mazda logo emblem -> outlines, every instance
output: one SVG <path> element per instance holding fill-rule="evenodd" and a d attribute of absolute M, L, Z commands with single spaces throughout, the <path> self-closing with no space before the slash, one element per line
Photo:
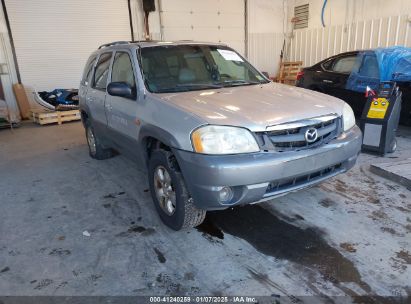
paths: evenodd
<path fill-rule="evenodd" d="M 306 130 L 305 135 L 305 140 L 308 142 L 306 143 L 311 143 L 315 142 L 318 138 L 318 134 L 317 129 L 313 128 L 310 128 Z"/>

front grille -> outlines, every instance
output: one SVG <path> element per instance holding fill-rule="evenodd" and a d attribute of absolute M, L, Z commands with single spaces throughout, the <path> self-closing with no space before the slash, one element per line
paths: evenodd
<path fill-rule="evenodd" d="M 341 121 L 339 117 L 334 115 L 327 116 L 321 117 L 275 126 L 263 134 L 268 138 L 268 139 L 272 146 L 273 150 L 280 152 L 300 150 L 316 147 L 327 143 L 338 136 L 340 129 Z M 318 137 L 314 142 L 308 142 L 305 138 L 305 134 L 307 130 L 313 128 L 317 129 Z"/>
<path fill-rule="evenodd" d="M 303 188 L 308 185 L 313 184 L 329 177 L 336 175 L 344 170 L 341 163 L 322 169 L 312 173 L 296 177 L 279 180 L 270 182 L 269 186 L 267 187 L 265 197 L 272 196 L 287 192 L 296 189 Z"/>

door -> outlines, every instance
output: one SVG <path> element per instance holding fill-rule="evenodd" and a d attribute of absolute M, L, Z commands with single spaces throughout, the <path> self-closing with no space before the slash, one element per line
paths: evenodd
<path fill-rule="evenodd" d="M 107 82 L 108 79 L 110 63 L 112 58 L 112 52 L 101 53 L 96 66 L 94 70 L 94 74 L 92 79 L 91 88 L 87 92 L 86 103 L 90 110 L 92 116 L 93 126 L 97 132 L 106 130 L 107 123 L 105 106 Z"/>
<path fill-rule="evenodd" d="M 344 55 L 333 59 L 323 64 L 324 71 L 321 75 L 321 79 L 316 80 L 319 82 L 322 89 L 324 93 L 343 99 L 347 98 L 345 89 L 347 81 L 354 67 L 356 61 L 357 55 Z"/>
<path fill-rule="evenodd" d="M 138 141 L 139 127 L 137 121 L 137 96 L 136 94 L 137 90 L 135 69 L 133 66 L 131 53 L 125 50 L 115 52 L 111 73 L 111 82 L 122 82 L 126 83 L 132 88 L 133 96 L 128 98 L 108 95 L 106 102 L 108 125 L 111 133 L 115 134 L 114 139 L 120 150 L 133 158 L 138 157 L 137 153 L 138 149 L 137 145 Z"/>

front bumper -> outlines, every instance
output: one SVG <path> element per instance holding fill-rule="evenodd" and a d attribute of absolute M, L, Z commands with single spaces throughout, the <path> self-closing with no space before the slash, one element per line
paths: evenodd
<path fill-rule="evenodd" d="M 350 130 L 327 144 L 320 147 L 300 151 L 280 152 L 263 152 L 234 155 L 206 155 L 180 150 L 173 150 L 176 156 L 186 182 L 189 191 L 197 207 L 207 210 L 215 210 L 224 209 L 236 205 L 248 204 L 266 200 L 283 195 L 287 193 L 311 186 L 333 176 L 347 171 L 354 166 L 358 155 L 361 149 L 362 133 L 356 125 Z M 226 186 L 232 187 L 234 195 L 229 202 L 220 202 L 219 191 Z"/>

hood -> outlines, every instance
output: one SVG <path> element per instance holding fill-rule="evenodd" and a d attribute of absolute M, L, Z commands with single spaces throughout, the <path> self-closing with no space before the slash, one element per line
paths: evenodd
<path fill-rule="evenodd" d="M 172 104 L 199 117 L 209 124 L 220 125 L 240 126 L 247 128 L 252 131 L 265 131 L 267 127 L 279 124 L 335 113 L 342 116 L 344 102 L 331 96 L 300 88 L 276 83 L 267 83 L 269 84 L 257 85 L 241 86 L 211 90 L 193 91 L 187 92 L 155 94 L 163 100 Z"/>

